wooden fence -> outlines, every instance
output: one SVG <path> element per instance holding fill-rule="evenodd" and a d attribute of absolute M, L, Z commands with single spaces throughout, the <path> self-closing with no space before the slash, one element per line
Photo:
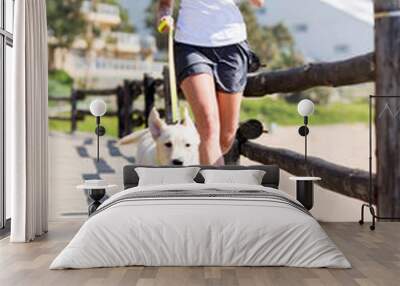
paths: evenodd
<path fill-rule="evenodd" d="M 49 96 L 49 101 L 62 102 L 69 103 L 71 108 L 68 116 L 50 116 L 49 119 L 54 120 L 69 121 L 71 125 L 70 132 L 72 133 L 77 130 L 79 122 L 84 120 L 87 115 L 92 116 L 88 109 L 79 109 L 78 103 L 91 96 L 109 98 L 114 98 L 117 109 L 113 111 L 108 110 L 104 116 L 109 117 L 118 117 L 118 135 L 120 138 L 129 134 L 133 131 L 135 127 L 141 127 L 143 124 L 147 126 L 147 120 L 150 112 L 155 103 L 157 96 L 164 100 L 164 108 L 158 110 L 163 117 L 171 118 L 172 109 L 170 100 L 165 95 L 168 89 L 162 88 L 168 80 L 168 69 L 165 67 L 163 79 L 156 79 L 147 74 L 144 74 L 143 80 L 132 80 L 134 81 L 125 80 L 122 85 L 116 87 L 111 89 L 74 89 L 69 97 L 61 97 Z M 142 95 L 144 99 L 144 107 L 140 108 L 136 103 Z"/>
<path fill-rule="evenodd" d="M 296 176 L 315 176 L 323 178 L 317 183 L 323 187 L 352 198 L 368 201 L 369 183 L 369 175 L 367 171 L 341 166 L 316 157 L 308 157 L 306 165 L 303 155 L 290 150 L 265 146 L 249 141 L 258 137 L 263 133 L 259 128 L 253 128 L 256 124 L 248 122 L 242 125 L 238 131 L 236 141 L 230 151 L 225 157 L 226 164 L 240 164 L 240 156 L 244 156 L 253 161 L 265 164 L 276 164 L 282 169 Z M 269 94 L 302 91 L 313 87 L 324 86 L 334 87 L 374 81 L 376 74 L 374 60 L 374 54 L 372 53 L 341 61 L 326 63 L 309 64 L 304 66 L 286 70 L 259 73 L 251 75 L 248 79 L 248 84 L 245 91 L 244 96 L 248 98 L 262 97 Z M 376 192 L 371 202 L 376 203 Z M 374 183 L 376 175 L 373 175 Z"/>
<path fill-rule="evenodd" d="M 239 164 L 240 156 L 244 156 L 254 161 L 264 164 L 276 164 L 282 169 L 294 175 L 303 176 L 317 176 L 323 178 L 318 184 L 335 192 L 364 201 L 368 201 L 368 172 L 337 165 L 326 161 L 320 158 L 309 157 L 306 166 L 303 155 L 289 150 L 264 146 L 248 141 L 259 137 L 263 132 L 262 123 L 256 120 L 251 120 L 241 125 L 237 134 L 237 139 L 231 150 L 225 157 L 227 164 Z M 333 87 L 367 82 L 375 79 L 374 54 L 367 54 L 339 62 L 311 64 L 287 70 L 257 73 L 249 76 L 248 83 L 244 94 L 245 98 L 255 98 L 275 93 L 284 93 L 305 90 L 312 87 L 321 86 L 329 86 Z M 164 100 L 164 109 L 159 110 L 166 119 L 171 124 L 172 112 L 169 90 L 168 70 L 165 68 L 162 79 L 157 79 L 145 74 L 142 81 L 124 81 L 123 85 L 114 89 L 104 90 L 74 90 L 70 98 L 59 98 L 54 100 L 70 101 L 71 107 L 71 116 L 62 118 L 56 117 L 50 119 L 67 120 L 71 121 L 71 132 L 77 131 L 77 123 L 91 113 L 87 110 L 78 110 L 78 102 L 89 96 L 102 96 L 106 97 L 115 96 L 117 101 L 117 112 L 107 112 L 105 116 L 118 116 L 118 136 L 122 137 L 132 132 L 135 127 L 146 124 L 151 109 L 154 105 L 157 96 Z M 139 109 L 136 105 L 136 101 L 140 96 L 144 96 L 144 109 Z"/>

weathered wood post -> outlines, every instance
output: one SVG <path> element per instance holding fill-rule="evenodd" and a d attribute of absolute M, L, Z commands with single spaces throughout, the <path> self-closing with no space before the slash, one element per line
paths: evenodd
<path fill-rule="evenodd" d="M 118 117 L 118 133 L 119 139 L 131 133 L 132 131 L 132 121 L 133 99 L 132 90 L 129 81 L 125 80 L 122 87 L 117 87 L 117 95 Z"/>
<path fill-rule="evenodd" d="M 155 100 L 156 86 L 154 78 L 153 78 L 147 74 L 144 74 L 143 85 L 144 89 L 145 103 L 144 118 L 146 127 L 148 127 L 148 118 L 150 114 L 152 108 L 153 108 Z"/>
<path fill-rule="evenodd" d="M 240 145 L 243 143 L 236 139 L 235 140 L 232 145 L 231 148 L 228 153 L 224 154 L 224 161 L 226 165 L 240 165 L 240 155 L 241 157 L 240 149 Z"/>
<path fill-rule="evenodd" d="M 129 86 L 131 101 L 131 117 L 130 115 L 131 123 L 131 132 L 135 130 L 133 128 L 142 126 L 144 123 L 144 113 L 142 110 L 134 109 L 135 103 L 135 99 L 136 101 L 139 97 L 139 96 L 143 94 L 143 81 L 141 80 L 134 80 L 130 82 Z"/>
<path fill-rule="evenodd" d="M 251 119 L 247 121 L 240 124 L 236 134 L 236 138 L 229 152 L 224 155 L 225 164 L 230 165 L 240 165 L 241 147 L 247 140 L 255 139 L 259 137 L 263 134 L 264 130 L 263 124 L 259 121 L 255 119 Z"/>
<path fill-rule="evenodd" d="M 124 83 L 123 94 L 123 98 L 124 110 L 123 117 L 124 127 L 123 136 L 129 135 L 132 131 L 133 130 L 132 121 L 133 101 L 132 89 L 131 88 L 129 80 L 125 80 Z"/>
<path fill-rule="evenodd" d="M 78 91 L 76 90 L 72 90 L 70 102 L 71 106 L 71 133 L 73 133 L 76 131 L 77 127 L 77 121 L 78 113 L 77 109 L 78 95 Z"/>
<path fill-rule="evenodd" d="M 378 216 L 389 217 L 395 216 L 400 218 L 400 118 L 397 113 L 400 109 L 400 19 L 399 15 L 400 7 L 400 0 L 374 0 L 376 17 L 375 26 L 376 66 L 376 96 L 396 96 L 397 98 L 376 98 L 375 110 L 375 114 L 379 114 L 383 109 L 385 104 L 389 104 L 396 118 L 389 112 L 375 117 L 376 134 L 377 178 Z"/>
<path fill-rule="evenodd" d="M 167 124 L 171 124 L 173 123 L 172 104 L 170 88 L 169 71 L 169 70 L 168 66 L 165 66 L 163 70 L 163 80 L 164 78 L 163 87 L 164 96 L 165 110 L 165 120 Z"/>
<path fill-rule="evenodd" d="M 123 87 L 119 86 L 117 88 L 117 95 L 116 93 L 117 99 L 117 108 L 118 126 L 118 137 L 121 138 L 124 136 L 124 128 L 123 115 L 124 111 L 123 92 Z"/>

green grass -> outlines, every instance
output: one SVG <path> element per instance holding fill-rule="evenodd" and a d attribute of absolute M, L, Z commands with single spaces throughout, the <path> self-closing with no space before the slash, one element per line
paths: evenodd
<path fill-rule="evenodd" d="M 280 125 L 298 125 L 302 121 L 297 111 L 297 105 L 289 103 L 281 99 L 262 98 L 264 99 L 250 100 L 246 100 L 243 102 L 241 120 L 245 120 L 253 118 L 258 119 L 265 123 L 276 123 Z M 326 105 L 316 105 L 314 114 L 310 118 L 310 123 L 317 125 L 321 125 L 345 123 L 368 122 L 368 102 L 359 102 L 347 103 L 334 103 Z"/>
<path fill-rule="evenodd" d="M 242 107 L 241 120 L 254 119 L 258 119 L 265 124 L 274 123 L 285 126 L 292 125 L 298 125 L 302 123 L 302 119 L 297 112 L 297 105 L 289 103 L 281 99 L 264 98 L 256 100 L 245 100 Z M 359 101 L 351 103 L 334 103 L 327 105 L 316 105 L 315 113 L 310 118 L 310 124 L 317 125 L 338 124 L 340 123 L 345 124 L 363 122 L 368 122 L 368 103 Z M 118 121 L 116 117 L 103 117 L 102 124 L 106 129 L 107 136 L 117 137 L 118 133 Z M 95 125 L 95 118 L 91 116 L 86 116 L 84 120 L 78 122 L 78 131 L 85 132 L 94 133 Z M 50 120 L 49 126 L 51 131 L 52 130 L 68 133 L 70 130 L 70 122 L 66 121 L 62 121 Z M 68 116 L 68 113 L 63 113 L 62 116 Z"/>
<path fill-rule="evenodd" d="M 64 71 L 60 70 L 53 70 L 55 71 L 50 71 L 48 77 L 48 95 L 52 97 L 66 97 L 70 96 L 72 91 L 73 81 L 71 77 Z M 54 101 L 49 101 L 49 106 L 52 107 L 57 105 Z"/>
<path fill-rule="evenodd" d="M 118 137 L 118 121 L 116 117 L 104 117 L 101 119 L 101 123 L 106 129 L 106 135 L 113 137 Z M 78 121 L 77 130 L 81 132 L 94 133 L 96 124 L 94 116 L 85 116 L 85 119 L 82 121 Z M 65 133 L 69 133 L 71 129 L 71 124 L 69 121 L 49 120 L 49 127 L 51 131 L 57 131 Z M 68 114 L 63 114 L 64 117 Z"/>
<path fill-rule="evenodd" d="M 73 82 L 72 78 L 64 71 L 60 70 L 49 71 L 48 82 L 48 94 L 52 96 L 61 97 L 70 96 L 72 88 Z"/>
<path fill-rule="evenodd" d="M 61 97 L 70 96 L 71 94 L 72 86 L 67 84 L 61 83 L 60 82 L 49 77 L 48 84 L 49 95 L 54 96 Z"/>

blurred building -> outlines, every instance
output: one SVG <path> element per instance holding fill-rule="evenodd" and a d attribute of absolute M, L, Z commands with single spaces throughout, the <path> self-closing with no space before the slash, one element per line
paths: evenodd
<path fill-rule="evenodd" d="M 295 39 L 297 47 L 309 61 L 334 61 L 343 59 L 370 52 L 374 50 L 374 39 L 373 0 L 304 0 L 300 1 L 286 0 L 268 0 L 265 7 L 257 11 L 257 16 L 260 23 L 266 25 L 272 25 L 281 22 L 285 24 L 291 31 Z"/>
<path fill-rule="evenodd" d="M 84 1 L 81 10 L 87 23 L 87 31 L 85 35 L 75 40 L 75 41 L 70 49 L 59 49 L 55 51 L 54 62 L 54 67 L 58 69 L 65 69 L 79 84 L 79 81 L 84 82 L 86 86 L 104 87 L 119 83 L 122 79 L 133 79 L 142 78 L 144 73 L 149 73 L 157 76 L 161 74 L 163 64 L 154 62 L 154 55 L 156 52 L 156 45 L 154 37 L 148 35 L 144 36 L 134 33 L 121 32 L 116 29 L 121 23 L 120 11 L 118 6 L 108 4 L 100 3 L 93 5 L 91 1 Z"/>

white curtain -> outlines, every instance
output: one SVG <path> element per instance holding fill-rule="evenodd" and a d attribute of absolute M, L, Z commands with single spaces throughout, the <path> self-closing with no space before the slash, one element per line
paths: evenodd
<path fill-rule="evenodd" d="M 47 201 L 48 185 L 48 133 L 47 106 L 48 102 L 47 85 L 47 37 L 46 4 L 45 0 L 17 0 L 15 4 L 14 58 L 13 85 L 14 94 L 6 100 L 7 104 L 6 117 L 6 182 L 11 191 L 11 233 L 10 242 L 27 242 L 32 240 L 46 232 L 48 228 L 48 205 Z"/>

